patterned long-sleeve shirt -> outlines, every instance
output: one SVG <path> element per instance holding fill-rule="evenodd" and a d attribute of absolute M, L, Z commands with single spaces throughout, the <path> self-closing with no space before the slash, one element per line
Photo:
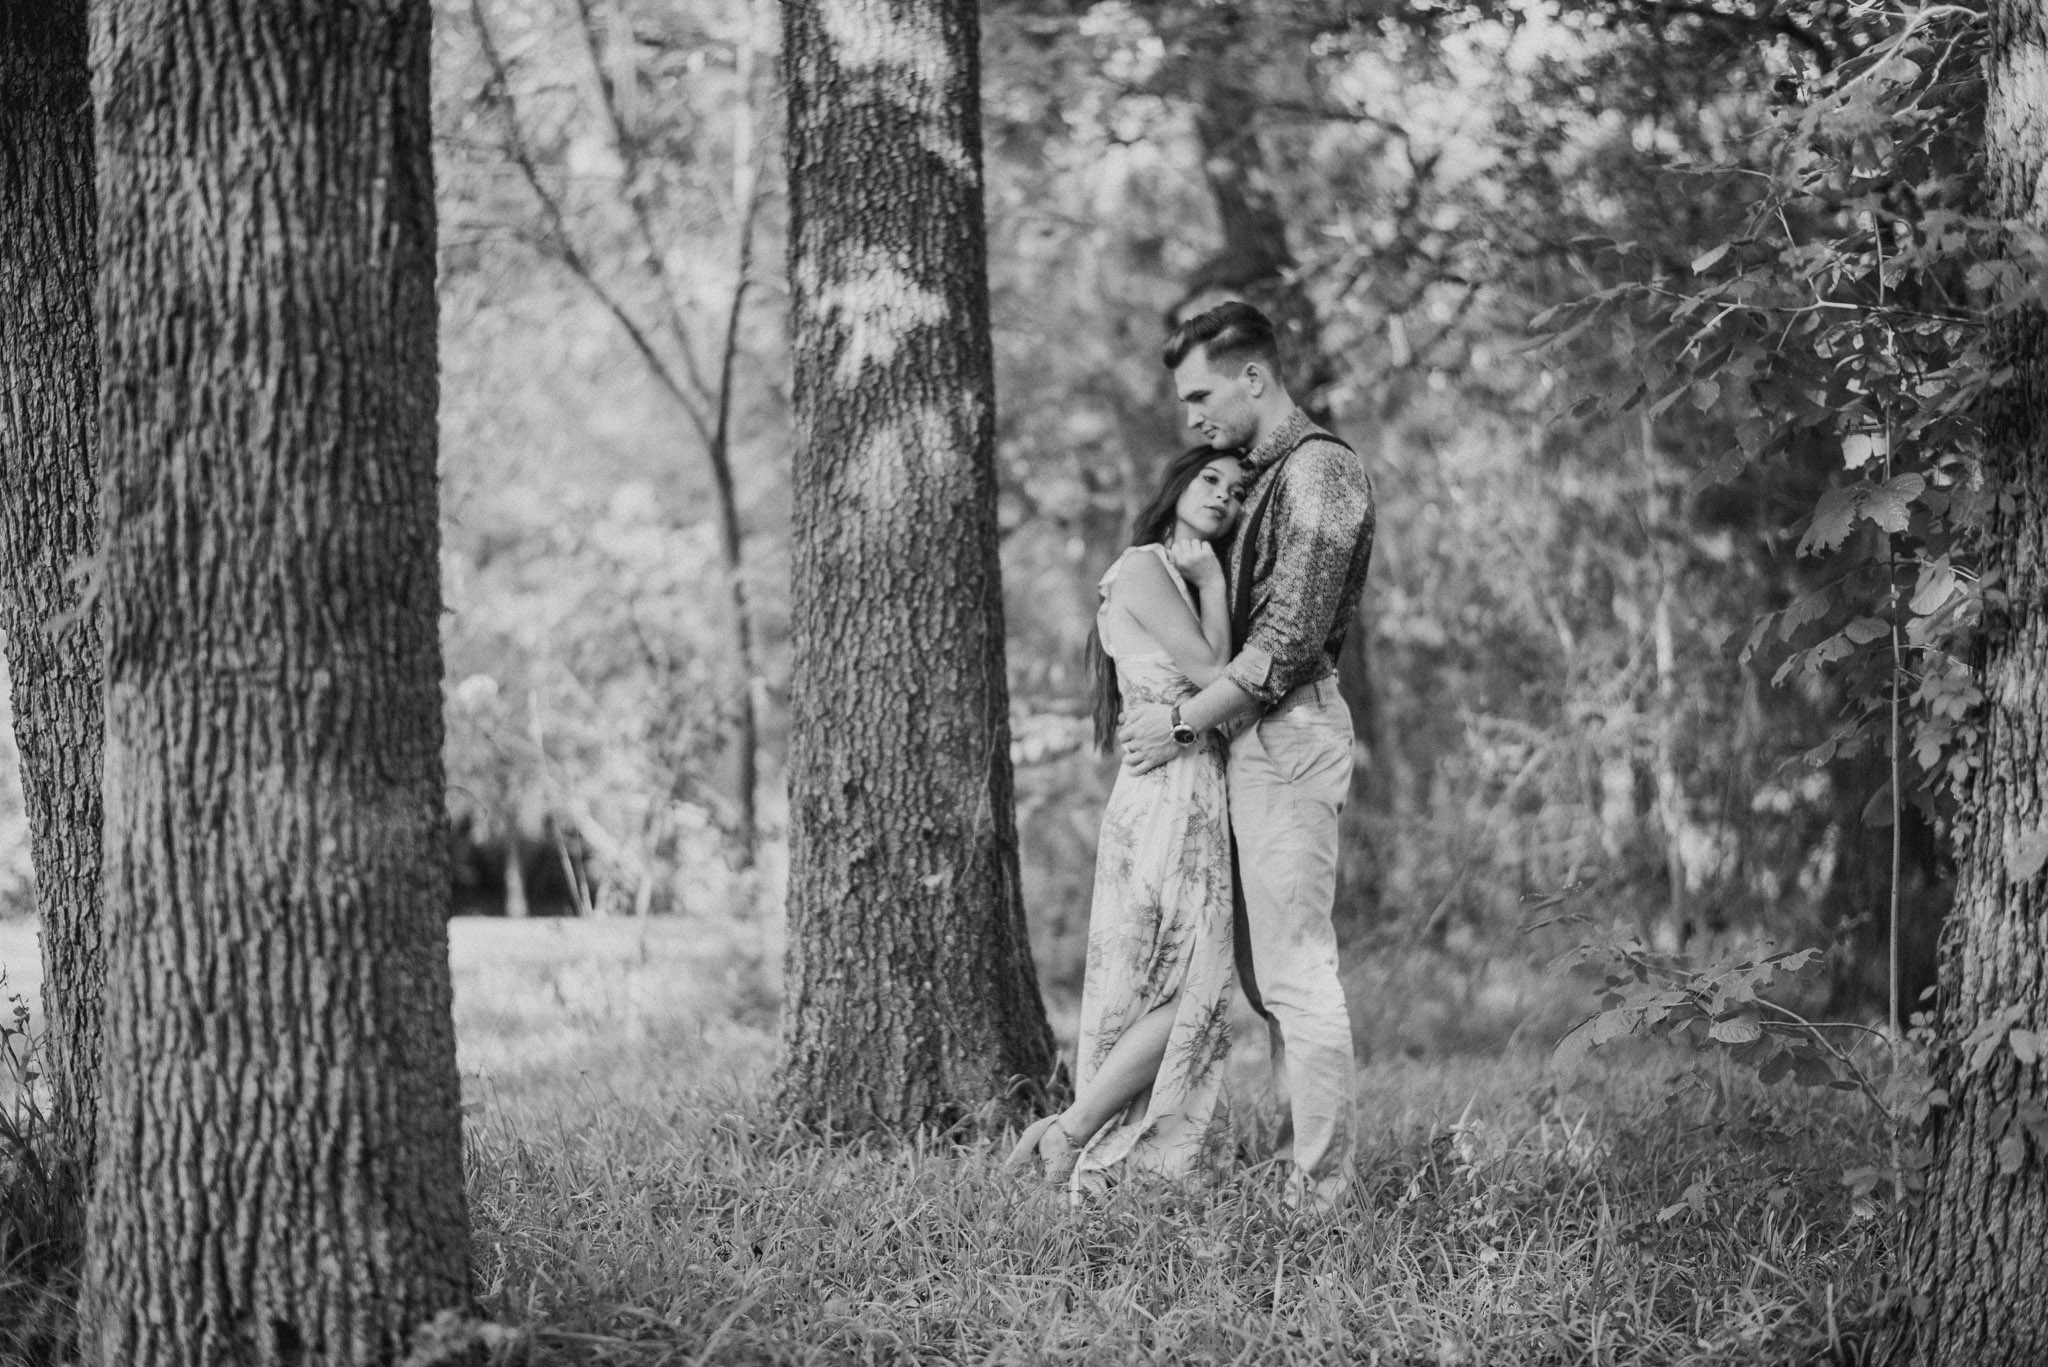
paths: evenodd
<path fill-rule="evenodd" d="M 1275 705 L 1294 689 L 1334 674 L 1347 630 L 1355 616 L 1368 570 L 1376 530 L 1373 494 L 1361 460 L 1298 411 L 1243 457 L 1253 473 L 1229 552 L 1228 568 L 1233 586 L 1247 569 L 1253 576 L 1249 620 L 1226 675 L 1267 706 Z M 1258 545 L 1245 544 L 1256 521 Z M 1271 508 L 1261 517 L 1257 510 L 1270 500 Z"/>

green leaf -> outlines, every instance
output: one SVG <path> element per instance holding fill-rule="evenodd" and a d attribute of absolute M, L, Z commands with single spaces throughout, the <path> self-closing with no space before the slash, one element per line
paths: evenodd
<path fill-rule="evenodd" d="M 2030 1102 L 2018 1108 L 2016 1120 L 2033 1138 L 2037 1145 L 2048 1151 L 2048 1108 L 2037 1102 Z"/>
<path fill-rule="evenodd" d="M 1965 1076 L 1974 1076 L 1982 1071 L 2006 1040 L 2008 1033 L 2026 1013 L 2026 1007 L 2016 1004 L 2007 1007 L 1977 1025 L 1962 1042 L 1970 1052 L 1963 1071 Z"/>
<path fill-rule="evenodd" d="M 1858 489 L 1852 486 L 1830 488 L 1824 492 L 1816 506 L 1811 524 L 1797 547 L 1799 556 L 1811 555 L 1815 550 L 1834 551 L 1846 538 L 1856 515 Z"/>
<path fill-rule="evenodd" d="M 1842 450 L 1845 467 L 1857 470 L 1874 459 L 1880 459 L 1885 453 L 1886 439 L 1882 434 L 1864 433 L 1850 433 L 1842 439 Z"/>
<path fill-rule="evenodd" d="M 1711 379 L 1702 379 L 1693 384 L 1690 391 L 1691 401 L 1695 408 L 1703 412 L 1711 409 L 1720 398 L 1721 392 L 1719 384 Z"/>
<path fill-rule="evenodd" d="M 1764 640 L 1773 622 L 1775 615 L 1767 613 L 1754 618 L 1748 637 L 1738 656 L 1739 663 L 1746 665 Z"/>
<path fill-rule="evenodd" d="M 1803 1088 L 1829 1085 L 1837 1080 L 1834 1070 L 1828 1060 L 1812 1049 L 1802 1049 L 1794 1057 L 1795 1083 Z"/>
<path fill-rule="evenodd" d="M 2015 883 L 2023 883 L 2032 879 L 2048 861 L 2048 828 L 2037 827 L 2031 831 L 2021 834 L 2008 843 L 2007 860 L 2008 877 Z"/>
<path fill-rule="evenodd" d="M 2001 1176 L 2012 1176 L 2021 1170 L 2025 1163 L 2026 1150 L 2024 1138 L 2018 1132 L 2007 1135 L 1997 1146 L 1998 1171 Z"/>
<path fill-rule="evenodd" d="M 1860 512 L 1888 532 L 1898 533 L 1907 530 L 1911 502 L 1923 492 L 1926 486 L 1925 478 L 1916 472 L 1894 477 L 1878 488 L 1867 493 L 1861 501 Z"/>
<path fill-rule="evenodd" d="M 1891 808 L 1892 786 L 1888 778 L 1872 795 L 1862 810 L 1861 821 L 1866 826 L 1882 828 L 1892 825 L 1892 812 Z"/>
<path fill-rule="evenodd" d="M 1563 1036 L 1553 1050 L 1553 1060 L 1560 1067 L 1571 1068 L 1583 1061 L 1593 1042 L 1590 1028 L 1597 1017 L 1591 1017 L 1575 1026 Z"/>
<path fill-rule="evenodd" d="M 1710 269 L 1726 255 L 1733 244 L 1724 242 L 1712 248 L 1692 261 L 1691 268 L 1695 274 L 1702 273 Z"/>
<path fill-rule="evenodd" d="M 1592 1022 L 1589 1041 L 1595 1046 L 1633 1033 L 1640 1022 L 1640 1012 L 1628 1009 L 1605 1011 Z"/>
<path fill-rule="evenodd" d="M 1687 393 L 1686 387 L 1682 386 L 1665 394 L 1652 405 L 1649 411 L 1649 416 L 1653 419 L 1659 417 Z"/>
<path fill-rule="evenodd" d="M 1779 616 L 1779 634 L 1781 639 L 1789 641 L 1802 626 L 1823 618 L 1833 605 L 1834 595 L 1832 586 L 1824 586 L 1792 602 Z"/>
<path fill-rule="evenodd" d="M 1775 957 L 1779 971 L 1789 974 L 1797 974 L 1803 972 L 1809 965 L 1822 958 L 1822 950 L 1815 946 L 1788 952 Z"/>
<path fill-rule="evenodd" d="M 1957 580 L 1946 555 L 1922 568 L 1909 607 L 1911 612 L 1919 617 L 1932 615 L 1944 606 L 1954 591 Z"/>
<path fill-rule="evenodd" d="M 1750 463 L 1750 457 L 1738 449 L 1729 453 L 1701 468 L 1688 483 L 1688 493 L 1695 494 L 1713 486 L 1726 483 L 1747 468 Z"/>
<path fill-rule="evenodd" d="M 1795 1060 L 1789 1051 L 1780 1051 L 1765 1061 L 1758 1073 L 1759 1079 L 1766 1086 L 1774 1085 L 1792 1073 Z"/>
<path fill-rule="evenodd" d="M 1720 1042 L 1735 1045 L 1747 1044 L 1760 1038 L 1763 1030 L 1754 1018 L 1742 1016 L 1714 1022 L 1709 1031 L 1709 1038 Z"/>
<path fill-rule="evenodd" d="M 1888 636 L 1890 632 L 1890 626 L 1880 618 L 1864 617 L 1853 621 L 1843 632 L 1852 643 L 1860 646 Z"/>

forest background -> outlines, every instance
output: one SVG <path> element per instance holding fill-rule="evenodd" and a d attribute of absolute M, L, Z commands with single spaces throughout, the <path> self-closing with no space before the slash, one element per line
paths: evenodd
<path fill-rule="evenodd" d="M 1822 423 L 1767 465 L 1727 460 L 1760 444 L 1745 386 L 1704 380 L 1675 403 L 1591 406 L 1579 400 L 1655 367 L 1654 319 L 1613 312 L 1562 340 L 1532 345 L 1531 318 L 1627 281 L 1695 279 L 1737 240 L 1785 158 L 1784 119 L 1802 77 L 1857 51 L 1857 9 L 1739 5 L 1293 3 L 1250 10 L 1178 0 L 1019 0 L 984 7 L 984 101 L 1002 540 L 1020 848 L 1035 951 L 1057 1029 L 1077 1000 L 1095 832 L 1114 768 L 1086 749 L 1084 646 L 1099 576 L 1183 435 L 1156 347 L 1172 314 L 1231 293 L 1257 298 L 1288 322 L 1297 390 L 1364 454 L 1379 496 L 1379 550 L 1344 674 L 1360 737 L 1338 912 L 1358 1037 L 1366 1056 L 1491 1048 L 1518 1034 L 1553 1039 L 1586 1005 L 1522 931 L 1526 901 L 1575 887 L 1577 904 L 1666 948 L 1763 937 L 1832 949 L 1820 1007 L 1849 1016 L 1882 1010 L 1892 816 L 1900 808 L 1906 1001 L 1933 979 L 1933 936 L 1946 899 L 1935 790 L 1910 767 L 1911 803 L 1889 803 L 1884 748 L 1840 739 L 1863 705 L 1851 671 L 1774 673 L 1828 621 L 1751 639 L 1753 624 L 1803 598 L 1821 573 L 1800 551 L 1818 498 L 1854 475 L 1857 435 Z M 779 959 L 791 444 L 775 12 L 762 0 L 448 0 L 436 16 L 448 750 L 459 912 L 492 915 L 693 915 L 759 935 L 764 965 Z M 0 914 L 29 914 L 32 882 L 9 726 L 0 725 Z"/>

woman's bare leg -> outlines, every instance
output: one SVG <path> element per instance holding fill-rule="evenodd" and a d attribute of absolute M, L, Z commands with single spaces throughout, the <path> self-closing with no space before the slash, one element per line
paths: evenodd
<path fill-rule="evenodd" d="M 1177 995 L 1128 1026 L 1068 1110 L 1042 1119 L 1027 1129 L 1004 1165 L 1013 1168 L 1035 1157 L 1050 1180 L 1064 1182 L 1086 1144 L 1106 1122 L 1154 1085 L 1179 1003 Z"/>
<path fill-rule="evenodd" d="M 1084 1146 L 1103 1125 L 1152 1085 L 1160 1068 L 1178 1005 L 1177 995 L 1134 1022 L 1123 1033 L 1069 1108 L 1060 1115 L 1059 1127 L 1076 1147 Z"/>

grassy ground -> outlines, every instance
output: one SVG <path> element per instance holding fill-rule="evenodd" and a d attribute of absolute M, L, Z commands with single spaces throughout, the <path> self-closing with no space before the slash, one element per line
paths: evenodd
<path fill-rule="evenodd" d="M 1642 1052 L 1560 1077 L 1540 1050 L 1416 1061 L 1393 1049 L 1362 1073 L 1358 1202 L 1333 1221 L 1284 1211 L 1275 1173 L 1255 1162 L 1272 1110 L 1249 1046 L 1235 1059 L 1230 1142 L 1240 1160 L 1221 1184 L 1187 1191 L 1125 1190 L 1086 1210 L 999 1168 L 996 1143 L 827 1150 L 779 1130 L 757 1098 L 772 1053 L 771 1010 L 749 982 L 743 946 L 662 924 L 635 950 L 636 926 L 565 927 L 562 957 L 480 952 L 498 926 L 457 933 L 458 1026 L 474 1109 L 470 1122 L 472 1212 L 486 1307 L 500 1320 L 532 1327 L 542 1360 L 599 1363 L 1179 1363 L 1596 1364 L 1856 1361 L 1885 1258 L 1879 1222 L 1853 1219 L 1837 1174 L 1870 1154 L 1872 1126 L 1836 1093 L 1760 1089 L 1708 1068 L 1697 1086 L 1673 1083 L 1683 1058 Z M 603 966 L 568 947 L 588 935 Z"/>
<path fill-rule="evenodd" d="M 1378 1049 L 1359 1080 L 1363 1130 L 1356 1203 L 1332 1220 L 1285 1211 L 1276 1174 L 1257 1161 L 1273 1111 L 1250 1045 L 1234 1060 L 1227 1178 L 1192 1190 L 1125 1189 L 1086 1209 L 998 1167 L 1000 1141 L 830 1150 L 780 1130 L 758 1098 L 773 1050 L 776 945 L 756 928 L 676 920 L 647 923 L 456 922 L 452 930 L 475 1246 L 485 1311 L 529 1331 L 538 1363 L 838 1363 L 1677 1364 L 1857 1361 L 1887 1260 L 1882 1222 L 1853 1218 L 1837 1174 L 1872 1153 L 1873 1127 L 1840 1093 L 1761 1089 L 1707 1067 L 1696 1084 L 1674 1083 L 1686 1059 L 1640 1051 L 1561 1076 L 1541 1050 L 1518 1044 L 1504 1054 L 1411 1058 L 1402 1046 Z M 33 940 L 0 923 L 0 958 L 15 988 L 32 985 Z"/>

